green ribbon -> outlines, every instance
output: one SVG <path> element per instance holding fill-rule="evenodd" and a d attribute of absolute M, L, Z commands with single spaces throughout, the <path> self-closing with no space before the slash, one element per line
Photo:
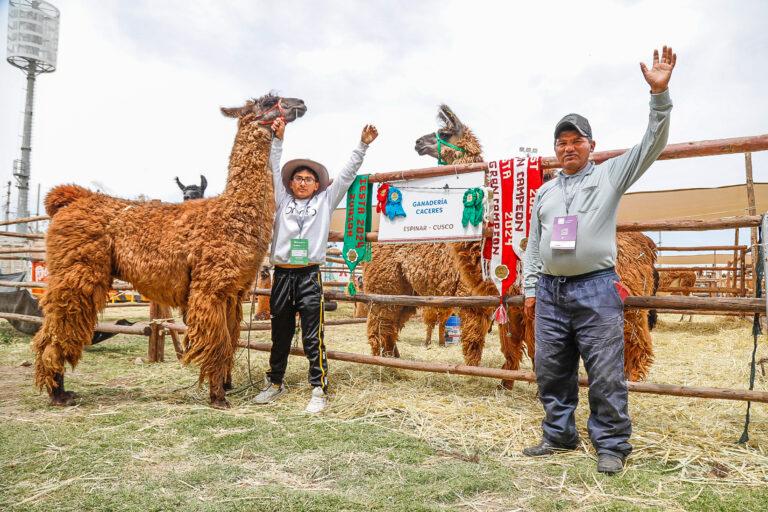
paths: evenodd
<path fill-rule="evenodd" d="M 446 146 L 458 151 L 463 154 L 466 150 L 450 143 L 447 141 L 441 138 L 438 132 L 435 132 L 437 143 L 437 147 L 438 165 L 447 165 L 447 162 L 444 161 L 441 156 L 442 146 Z"/>
<path fill-rule="evenodd" d="M 462 224 L 464 228 L 470 223 L 474 226 L 478 226 L 483 220 L 483 205 L 484 191 L 480 188 L 473 188 L 466 190 L 463 196 L 463 205 Z"/>
<path fill-rule="evenodd" d="M 344 230 L 344 241 L 342 255 L 352 275 L 358 263 L 370 261 L 371 257 L 371 243 L 366 241 L 366 234 L 370 232 L 372 216 L 370 214 L 372 198 L 372 185 L 369 181 L 369 175 L 358 175 L 348 190 L 347 197 L 347 205 Z M 347 290 L 350 295 L 355 295 L 357 291 L 354 284 L 354 280 L 351 275 Z"/>

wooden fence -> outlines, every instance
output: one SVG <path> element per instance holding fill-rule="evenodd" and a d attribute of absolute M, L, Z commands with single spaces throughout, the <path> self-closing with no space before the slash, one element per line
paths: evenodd
<path fill-rule="evenodd" d="M 748 314 L 765 313 L 766 306 L 765 300 L 746 297 L 732 297 L 634 296 L 627 298 L 625 306 L 629 308 L 654 308 L 669 311 L 719 312 Z M 530 372 L 506 370 L 460 365 L 450 365 L 335 352 L 329 352 L 328 356 L 332 359 L 413 370 L 462 375 L 470 375 L 509 380 L 535 381 L 535 375 Z M 341 292 L 325 291 L 325 297 L 332 300 L 413 306 L 459 307 L 496 306 L 500 298 L 491 296 L 453 297 L 393 296 L 366 294 L 350 296 Z M 686 143 L 669 145 L 658 159 L 673 159 L 764 150 L 768 149 L 768 134 L 760 136 Z M 718 219 L 681 219 L 639 223 L 625 223 L 617 225 L 618 231 L 691 231 L 756 227 L 762 222 L 759 214 Z M 768 392 L 714 388 L 692 387 L 642 382 L 629 382 L 629 391 L 666 395 L 752 401 L 768 403 Z M 381 182 L 457 174 L 487 170 L 487 163 L 475 163 L 371 174 L 370 182 Z M 117 326 L 99 323 L 96 327 L 99 331 L 156 336 L 166 332 L 185 332 L 185 325 L 172 322 L 155 321 L 148 324 L 138 324 L 131 326 Z M 626 150 L 593 153 L 592 157 L 597 163 L 618 155 Z M 241 346 L 250 349 L 269 351 L 270 345 L 241 341 Z M 41 283 L 0 282 L 0 286 L 21 287 L 41 287 Z M 40 318 L 4 313 L 0 318 L 4 318 L 40 322 Z M 504 297 L 504 303 L 514 307 L 521 307 L 523 296 Z M 266 324 L 256 322 L 245 327 L 244 330 L 265 330 L 269 328 Z M 543 168 L 556 168 L 558 163 L 551 157 L 543 160 Z M 130 284 L 118 284 L 113 289 L 131 289 Z M 269 295 L 269 290 L 255 289 L 256 295 Z M 377 233 L 369 233 L 369 241 L 377 241 Z M 339 234 L 331 233 L 331 240 L 342 240 Z M 343 323 L 360 323 L 361 319 L 351 319 Z M 294 349 L 292 353 L 301 354 L 300 349 Z M 41 216 L 33 220 L 46 220 Z M 328 258 L 333 262 L 340 258 Z M 583 378 L 579 384 L 585 385 Z"/>

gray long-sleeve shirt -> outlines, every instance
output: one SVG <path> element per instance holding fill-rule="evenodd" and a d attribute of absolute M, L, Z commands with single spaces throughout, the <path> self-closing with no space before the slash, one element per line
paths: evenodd
<path fill-rule="evenodd" d="M 668 90 L 658 94 L 651 94 L 649 122 L 646 132 L 641 142 L 623 154 L 596 165 L 591 162 L 576 174 L 569 176 L 562 173 L 543 185 L 537 193 L 532 210 L 528 242 L 524 260 L 524 285 L 526 297 L 534 297 L 536 285 L 541 274 L 561 276 L 574 276 L 615 266 L 616 252 L 616 217 L 620 198 L 631 185 L 636 182 L 657 158 L 666 145 L 669 131 L 669 122 L 672 105 Z M 576 249 L 571 250 L 551 249 L 550 245 L 555 218 L 575 214 L 578 218 Z M 564 187 L 570 206 L 567 212 L 564 197 Z"/>
<path fill-rule="evenodd" d="M 271 264 L 289 264 L 291 239 L 303 238 L 308 240 L 308 258 L 310 264 L 321 264 L 325 262 L 331 214 L 344 198 L 347 191 L 362 164 L 368 145 L 361 142 L 351 155 L 350 160 L 327 188 L 305 200 L 295 199 L 283 184 L 280 168 L 280 163 L 282 152 L 282 140 L 273 138 L 270 155 L 276 203 L 276 211 L 270 255 Z"/>

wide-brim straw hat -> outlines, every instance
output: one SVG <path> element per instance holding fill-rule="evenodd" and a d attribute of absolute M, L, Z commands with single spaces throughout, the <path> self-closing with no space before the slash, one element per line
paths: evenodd
<path fill-rule="evenodd" d="M 330 184 L 329 174 L 325 166 L 315 161 L 308 159 L 296 159 L 286 162 L 282 168 L 281 174 L 283 183 L 286 189 L 290 191 L 290 183 L 293 173 L 298 169 L 304 167 L 313 171 L 317 176 L 319 184 L 318 192 L 324 191 Z"/>

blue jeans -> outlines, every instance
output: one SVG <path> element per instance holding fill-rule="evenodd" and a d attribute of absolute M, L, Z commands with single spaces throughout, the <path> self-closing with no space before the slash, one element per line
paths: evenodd
<path fill-rule="evenodd" d="M 578 379 L 579 355 L 583 360 L 588 375 L 590 414 L 587 425 L 592 443 L 598 453 L 626 456 L 633 450 L 628 441 L 631 434 L 631 422 L 628 412 L 628 395 L 624 372 L 624 322 L 623 303 L 614 285 L 619 279 L 613 268 L 579 276 L 568 277 L 541 275 L 536 292 L 535 350 L 535 366 L 540 399 L 546 413 L 542 423 L 543 437 L 550 443 L 567 447 L 575 447 L 579 441 L 575 423 L 575 412 L 578 401 Z"/>

